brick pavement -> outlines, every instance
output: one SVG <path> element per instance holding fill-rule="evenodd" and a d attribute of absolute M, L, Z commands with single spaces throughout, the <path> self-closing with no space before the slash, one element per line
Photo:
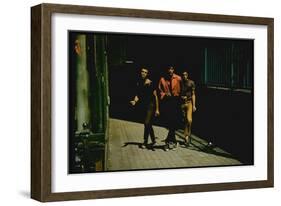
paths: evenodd
<path fill-rule="evenodd" d="M 155 126 L 154 127 L 155 134 L 157 138 L 156 140 L 155 151 L 148 149 L 142 149 L 139 147 L 143 140 L 143 125 L 138 123 L 115 119 L 110 119 L 109 124 L 109 135 L 107 161 L 107 171 L 126 170 L 131 170 L 159 168 L 199 167 L 212 166 L 241 165 L 242 163 L 232 157 L 232 155 L 217 147 L 211 148 L 207 147 L 207 142 L 200 138 L 192 134 L 192 144 L 187 148 L 182 144 L 183 142 L 181 131 L 177 131 L 177 138 L 179 145 L 176 150 L 163 151 L 164 140 L 168 133 L 167 129 L 161 127 Z"/>

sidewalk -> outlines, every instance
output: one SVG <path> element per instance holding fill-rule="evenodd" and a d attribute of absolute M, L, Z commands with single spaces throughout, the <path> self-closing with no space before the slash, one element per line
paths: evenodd
<path fill-rule="evenodd" d="M 201 167 L 210 166 L 237 165 L 241 165 L 242 163 L 232 157 L 232 155 L 216 147 L 211 149 L 211 148 L 206 147 L 207 142 L 200 138 L 192 134 L 192 144 L 187 148 L 180 143 L 183 143 L 181 130 L 177 132 L 177 138 L 179 145 L 176 150 L 163 151 L 164 141 L 168 132 L 165 128 L 154 126 L 157 144 L 155 146 L 155 151 L 148 149 L 142 149 L 139 147 L 143 140 L 143 125 L 138 123 L 115 119 L 110 119 L 109 128 L 108 156 L 107 163 L 107 170 L 111 171 L 122 170 L 152 169 L 157 168 Z"/>

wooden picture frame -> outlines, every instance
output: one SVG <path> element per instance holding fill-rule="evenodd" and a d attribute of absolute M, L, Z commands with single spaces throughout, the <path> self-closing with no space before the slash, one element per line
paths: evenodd
<path fill-rule="evenodd" d="M 274 21 L 272 18 L 250 17 L 207 14 L 143 10 L 81 6 L 69 5 L 47 4 L 41 4 L 31 8 L 31 197 L 42 202 L 86 199 L 149 195 L 212 191 L 243 189 L 273 187 L 274 181 L 274 169 L 273 114 L 274 91 L 273 88 L 273 52 Z M 51 68 L 52 57 L 51 52 L 51 33 L 52 25 L 51 18 L 54 13 L 72 14 L 81 15 L 90 15 L 152 19 L 177 20 L 197 22 L 214 22 L 250 25 L 262 25 L 267 27 L 267 111 L 267 179 L 265 180 L 234 182 L 219 183 L 209 184 L 173 185 L 165 186 L 117 189 L 113 189 L 86 191 L 64 192 L 54 193 L 51 188 L 52 184 L 51 136 L 52 134 L 51 128 L 52 122 L 51 103 L 52 99 Z"/>

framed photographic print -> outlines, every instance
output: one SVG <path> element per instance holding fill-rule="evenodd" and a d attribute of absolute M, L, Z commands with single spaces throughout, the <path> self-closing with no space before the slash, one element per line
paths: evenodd
<path fill-rule="evenodd" d="M 273 159 L 273 30 L 274 21 L 270 18 L 252 17 L 128 9 L 49 4 L 41 4 L 31 8 L 31 69 L 32 73 L 31 92 L 32 124 L 31 131 L 31 197 L 42 202 L 51 201 L 147 195 L 273 187 L 274 178 Z"/>

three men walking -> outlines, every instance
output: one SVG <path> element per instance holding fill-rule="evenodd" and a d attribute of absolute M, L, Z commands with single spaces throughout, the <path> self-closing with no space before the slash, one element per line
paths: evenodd
<path fill-rule="evenodd" d="M 175 68 L 171 66 L 166 69 L 165 75 L 161 76 L 158 84 L 158 88 L 156 88 L 154 83 L 148 77 L 149 70 L 146 68 L 142 68 L 140 74 L 140 79 L 137 83 L 137 92 L 130 104 L 134 107 L 138 102 L 141 106 L 144 125 L 144 141 L 141 147 L 146 149 L 148 145 L 148 138 L 150 135 L 152 148 L 155 143 L 156 144 L 154 131 L 152 127 L 154 116 L 160 116 L 160 111 L 159 106 L 161 109 L 161 118 L 168 130 L 168 134 L 165 140 L 164 150 L 167 151 L 171 149 L 175 150 L 178 145 L 176 139 L 175 132 L 181 124 L 181 116 L 184 116 L 184 135 L 185 145 L 188 146 L 190 141 L 192 118 L 192 113 L 196 111 L 195 100 L 195 85 L 194 81 L 190 80 L 186 71 L 184 71 L 181 77 L 175 73 Z"/>

